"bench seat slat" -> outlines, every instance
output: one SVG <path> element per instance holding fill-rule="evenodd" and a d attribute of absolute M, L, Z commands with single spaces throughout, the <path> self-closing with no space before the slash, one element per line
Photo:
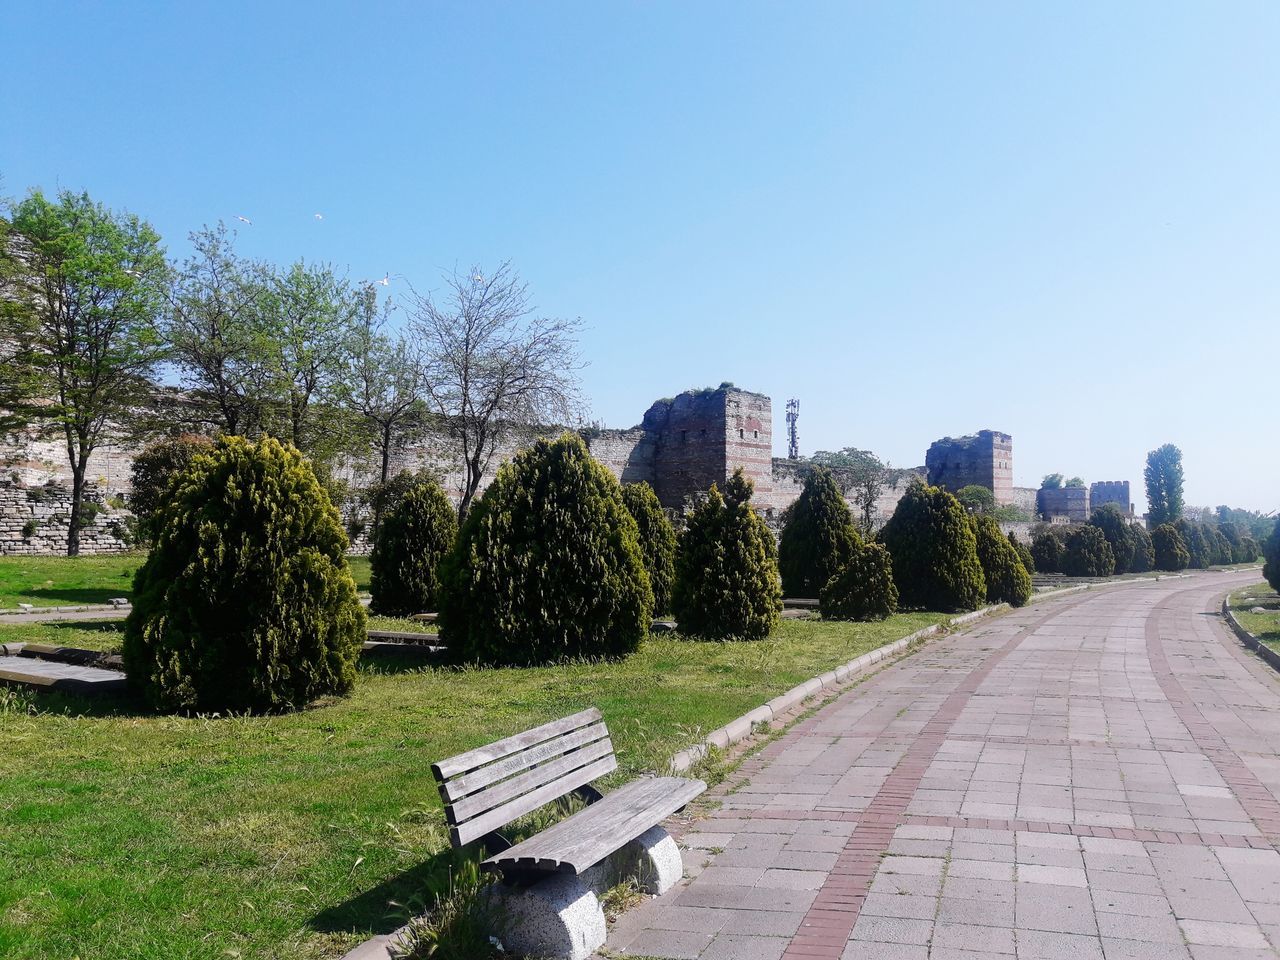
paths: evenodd
<path fill-rule="evenodd" d="M 581 749 L 566 753 L 527 772 L 465 797 L 445 807 L 449 823 L 461 823 L 499 806 L 546 783 L 552 782 L 573 771 L 613 754 L 613 744 L 607 739 L 589 744 Z"/>
<path fill-rule="evenodd" d="M 534 836 L 482 862 L 482 869 L 491 872 L 519 870 L 581 874 L 680 809 L 706 789 L 702 781 L 670 777 L 637 779 L 613 791 L 600 800 Z"/>
<path fill-rule="evenodd" d="M 608 756 L 568 773 L 509 802 L 494 808 L 464 823 L 449 827 L 454 846 L 463 846 L 572 791 L 612 772 L 617 768 L 616 758 L 611 752 Z"/>
<path fill-rule="evenodd" d="M 598 709 L 593 707 L 573 715 L 525 731 L 476 749 L 433 764 L 432 768 L 437 780 L 443 781 L 526 749 L 542 742 L 600 721 L 602 717 Z"/>
<path fill-rule="evenodd" d="M 489 785 L 540 764 L 545 764 L 562 755 L 597 741 L 608 739 L 608 731 L 603 723 L 597 723 L 541 743 L 440 784 L 441 795 L 446 803 L 455 803 Z M 457 819 L 466 819 L 461 814 Z"/>

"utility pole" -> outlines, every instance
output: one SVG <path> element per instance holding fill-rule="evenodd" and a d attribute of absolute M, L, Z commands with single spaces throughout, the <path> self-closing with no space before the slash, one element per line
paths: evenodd
<path fill-rule="evenodd" d="M 797 422 L 799 414 L 799 399 L 790 399 L 787 404 L 786 415 L 788 434 L 788 458 L 796 461 L 799 457 Z"/>

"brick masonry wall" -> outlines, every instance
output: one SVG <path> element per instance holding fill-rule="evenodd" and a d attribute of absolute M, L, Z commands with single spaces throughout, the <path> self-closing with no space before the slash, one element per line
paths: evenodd
<path fill-rule="evenodd" d="M 979 485 L 992 490 L 997 504 L 1007 505 L 1015 502 L 1012 474 L 1012 439 L 1010 435 L 996 431 L 982 430 L 975 435 L 957 438 L 944 438 L 933 443 L 927 451 L 925 464 L 929 483 L 942 486 L 954 493 L 968 485 Z"/>
<path fill-rule="evenodd" d="M 1132 514 L 1132 502 L 1130 498 L 1130 485 L 1128 481 L 1099 481 L 1090 485 L 1090 501 L 1091 509 L 1095 510 L 1107 503 L 1113 503 L 1125 514 Z"/>
<path fill-rule="evenodd" d="M 1073 522 L 1086 522 L 1090 516 L 1089 489 L 1082 487 L 1064 487 L 1056 489 L 1040 489 L 1038 496 L 1039 512 L 1041 516 L 1048 518 L 1061 517 Z"/>
<path fill-rule="evenodd" d="M 3 480 L 0 484 L 0 556 L 65 554 L 71 513 L 71 487 L 56 482 L 36 487 Z M 104 491 L 101 487 L 89 490 L 85 500 L 98 506 L 99 510 L 91 524 L 80 531 L 80 549 L 82 555 L 118 553 L 128 549 L 128 544 L 120 535 L 123 525 L 132 517 L 128 511 L 114 509 L 104 503 Z"/>

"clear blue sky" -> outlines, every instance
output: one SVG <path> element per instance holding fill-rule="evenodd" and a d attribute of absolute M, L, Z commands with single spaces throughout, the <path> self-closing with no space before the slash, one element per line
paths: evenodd
<path fill-rule="evenodd" d="M 6 4 L 0 78 L 0 173 L 6 193 L 70 186 L 147 217 L 180 255 L 189 229 L 242 214 L 241 250 L 284 262 L 300 257 L 332 261 L 355 279 L 397 272 L 428 289 L 443 268 L 512 259 L 545 312 L 584 318 L 585 391 L 594 417 L 614 427 L 635 424 L 653 398 L 728 379 L 774 397 L 776 448 L 784 449 L 784 401 L 800 397 L 802 452 L 855 444 L 900 465 L 921 464 L 929 441 L 990 426 L 1014 434 L 1016 483 L 1033 485 L 1049 471 L 1133 482 L 1139 501 L 1145 451 L 1170 440 L 1184 449 L 1189 503 L 1280 508 L 1280 450 L 1274 434 L 1280 295 L 1280 5 L 1274 2 L 916 3 L 72 3 Z"/>

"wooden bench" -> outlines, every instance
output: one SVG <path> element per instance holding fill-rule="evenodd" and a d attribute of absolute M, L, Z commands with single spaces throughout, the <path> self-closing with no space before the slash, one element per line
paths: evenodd
<path fill-rule="evenodd" d="M 541 956 L 586 957 L 604 942 L 604 918 L 596 895 L 631 871 L 650 893 L 664 893 L 682 874 L 677 847 L 659 824 L 707 789 L 703 781 L 672 777 L 641 778 L 603 795 L 591 783 L 618 769 L 612 742 L 599 710 L 592 708 L 433 764 L 432 768 L 444 805 L 452 843 L 456 848 L 480 841 L 487 855 L 480 869 L 501 875 L 507 888 L 523 890 L 527 896 L 514 900 L 508 893 L 505 909 L 520 918 L 520 930 L 503 938 L 507 949 Z M 500 831 L 522 816 L 569 795 L 579 796 L 587 806 L 514 846 Z"/>

